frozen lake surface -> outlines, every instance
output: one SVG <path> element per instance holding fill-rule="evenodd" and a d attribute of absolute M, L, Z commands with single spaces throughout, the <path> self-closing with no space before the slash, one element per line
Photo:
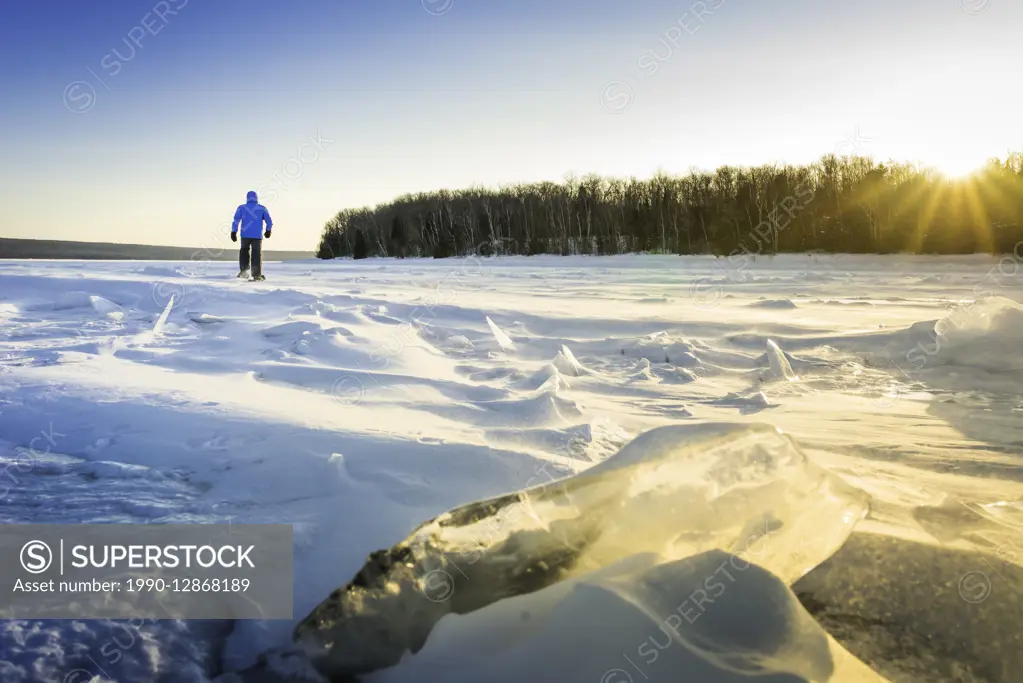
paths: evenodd
<path fill-rule="evenodd" d="M 113 621 L 0 623 L 0 681 L 203 681 L 254 665 L 260 653 L 289 646 L 294 626 L 360 569 L 368 553 L 400 542 L 422 522 L 459 505 L 587 472 L 651 429 L 672 427 L 670 439 L 698 454 L 701 425 L 729 422 L 740 435 L 706 471 L 646 468 L 670 490 L 618 477 L 633 539 L 613 560 L 540 591 L 441 619 L 422 650 L 366 680 L 401 681 L 557 680 L 582 682 L 863 680 L 1010 681 L 1023 666 L 1023 266 L 1014 257 L 786 256 L 729 263 L 725 258 L 638 256 L 267 263 L 265 283 L 240 281 L 230 263 L 0 261 L 0 520 L 4 523 L 291 523 L 295 531 L 295 620 L 286 622 L 161 622 L 133 628 Z M 763 440 L 758 423 L 788 433 L 808 462 L 863 496 L 863 516 L 843 521 L 820 488 L 806 494 L 803 513 L 789 505 L 778 517 L 778 540 L 764 559 L 690 624 L 670 615 L 694 591 L 691 576 L 730 559 L 719 550 L 681 550 L 683 534 L 745 527 L 753 518 L 709 518 L 678 503 L 696 483 L 714 501 L 735 483 L 721 474 Z M 803 556 L 785 529 L 797 529 L 810 547 Z M 679 528 L 658 523 L 662 508 Z"/>

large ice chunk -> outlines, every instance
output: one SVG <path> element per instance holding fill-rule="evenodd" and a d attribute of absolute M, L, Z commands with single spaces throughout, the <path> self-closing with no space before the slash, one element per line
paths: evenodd
<path fill-rule="evenodd" d="M 791 438 L 768 424 L 712 424 L 661 427 L 641 435 L 605 461 L 577 475 L 545 485 L 462 506 L 425 523 L 392 549 L 375 552 L 351 582 L 335 591 L 296 627 L 295 639 L 327 677 L 339 679 L 391 667 L 407 652 L 418 652 L 439 620 L 447 614 L 468 614 L 506 598 L 532 593 L 642 555 L 647 566 L 667 565 L 711 551 L 741 555 L 790 584 L 823 561 L 841 545 L 866 510 L 865 496 L 809 461 Z"/>
<path fill-rule="evenodd" d="M 772 574 L 741 557 L 716 550 L 673 562 L 659 563 L 654 555 L 635 555 L 611 566 L 514 599 L 498 602 L 467 615 L 449 615 L 440 621 L 420 653 L 373 677 L 373 683 L 455 683 L 545 681 L 564 683 L 752 683 L 818 683 L 829 681 L 884 683 L 835 643 L 802 606 L 787 585 Z"/>

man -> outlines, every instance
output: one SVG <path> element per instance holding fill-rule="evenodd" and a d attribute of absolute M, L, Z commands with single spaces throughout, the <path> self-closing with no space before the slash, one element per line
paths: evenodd
<path fill-rule="evenodd" d="M 248 191 L 246 203 L 239 206 L 235 212 L 231 227 L 231 239 L 236 242 L 238 238 L 237 234 L 239 221 L 241 225 L 240 271 L 237 277 L 241 278 L 246 277 L 246 273 L 249 269 L 251 248 L 252 280 L 265 280 L 261 268 L 261 248 L 262 238 L 270 238 L 273 223 L 267 208 L 258 203 L 256 191 Z M 265 233 L 262 229 L 265 222 Z"/>

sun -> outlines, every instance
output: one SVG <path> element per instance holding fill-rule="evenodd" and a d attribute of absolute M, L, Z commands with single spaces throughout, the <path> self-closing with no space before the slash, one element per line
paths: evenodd
<path fill-rule="evenodd" d="M 950 179 L 963 179 L 973 175 L 982 169 L 985 163 L 985 159 L 976 155 L 959 154 L 954 152 L 937 157 L 931 165 L 944 176 Z"/>

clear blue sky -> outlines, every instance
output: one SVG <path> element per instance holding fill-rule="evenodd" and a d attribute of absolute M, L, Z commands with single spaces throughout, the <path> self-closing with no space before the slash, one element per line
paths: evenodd
<path fill-rule="evenodd" d="M 562 178 L 568 172 L 647 177 L 660 168 L 673 173 L 728 164 L 808 161 L 833 151 L 925 162 L 959 173 L 1009 149 L 1022 150 L 1023 3 L 1016 0 L 862 0 L 854 3 L 807 0 L 267 0 L 5 0 L 0 6 L 3 164 L 0 168 L 1 236 L 213 246 L 248 189 L 260 189 L 277 223 L 274 248 L 313 249 L 324 221 L 339 209 L 381 202 L 403 192 Z"/>

